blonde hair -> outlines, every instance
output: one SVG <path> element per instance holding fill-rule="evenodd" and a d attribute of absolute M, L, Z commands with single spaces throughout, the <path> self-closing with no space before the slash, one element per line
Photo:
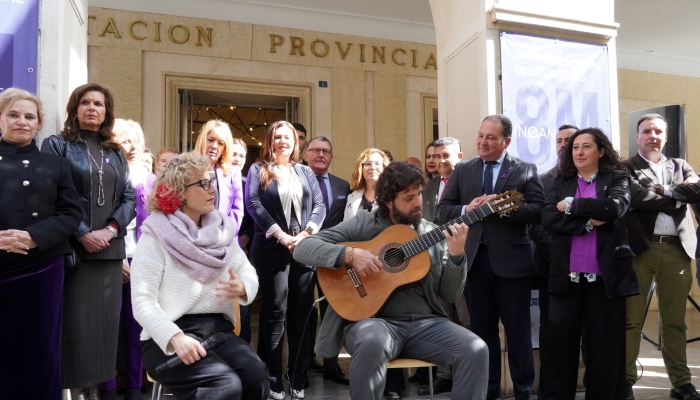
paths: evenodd
<path fill-rule="evenodd" d="M 246 143 L 241 139 L 235 138 L 233 138 L 232 141 L 232 145 L 233 145 L 237 144 L 242 146 L 246 152 L 247 153 L 248 151 Z"/>
<path fill-rule="evenodd" d="M 115 121 L 114 126 L 112 130 L 114 134 L 114 139 L 119 145 L 129 138 L 135 138 L 135 144 L 139 144 L 139 151 L 142 152 L 145 148 L 145 140 L 143 131 L 139 123 L 130 119 L 129 120 L 118 118 Z"/>
<path fill-rule="evenodd" d="M 41 101 L 36 96 L 29 92 L 22 89 L 11 87 L 0 93 L 0 115 L 4 114 L 7 109 L 16 101 L 21 100 L 27 100 L 33 102 L 37 108 L 37 116 L 39 123 L 39 128 L 43 127 L 44 117 L 44 113 Z"/>
<path fill-rule="evenodd" d="M 194 150 L 205 155 L 207 143 L 207 137 L 210 132 L 212 132 L 220 139 L 224 141 L 225 147 L 217 163 L 218 167 L 222 169 L 226 175 L 229 173 L 232 167 L 232 140 L 233 136 L 228 124 L 219 120 L 210 120 L 201 128 Z"/>
<path fill-rule="evenodd" d="M 352 190 L 358 190 L 366 188 L 366 182 L 363 175 L 363 170 L 362 163 L 368 160 L 369 157 L 373 154 L 379 154 L 382 158 L 384 167 L 388 166 L 390 162 L 389 158 L 385 152 L 379 149 L 375 148 L 367 148 L 361 153 L 356 162 L 355 167 L 353 171 L 350 183 Z"/>
<path fill-rule="evenodd" d="M 174 156 L 169 160 L 165 168 L 158 173 L 157 178 L 154 184 L 154 188 L 148 197 L 148 207 L 149 211 L 162 211 L 158 204 L 156 197 L 158 187 L 162 184 L 168 189 L 165 193 L 161 193 L 162 196 L 167 197 L 173 195 L 179 197 L 184 190 L 188 181 L 194 177 L 201 176 L 210 169 L 211 163 L 209 159 L 201 153 L 195 151 L 191 151 Z"/>

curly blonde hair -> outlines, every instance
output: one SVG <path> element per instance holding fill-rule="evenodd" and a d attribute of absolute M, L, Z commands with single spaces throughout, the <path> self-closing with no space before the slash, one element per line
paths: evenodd
<path fill-rule="evenodd" d="M 167 197 L 173 195 L 180 196 L 189 180 L 195 177 L 201 176 L 210 169 L 211 165 L 210 161 L 207 157 L 200 153 L 195 151 L 179 154 L 170 159 L 163 170 L 159 171 L 157 178 L 154 184 L 154 188 L 148 197 L 148 207 L 149 211 L 163 211 L 158 205 L 156 198 L 157 188 L 162 184 L 169 190 L 163 194 Z"/>
<path fill-rule="evenodd" d="M 390 162 L 389 158 L 385 152 L 379 149 L 375 148 L 367 148 L 361 153 L 356 162 L 352 175 L 350 185 L 352 190 L 354 191 L 366 188 L 366 182 L 363 175 L 363 170 L 362 163 L 368 160 L 372 154 L 379 154 L 382 158 L 384 167 L 388 166 Z"/>
<path fill-rule="evenodd" d="M 201 129 L 194 150 L 202 154 L 206 154 L 207 140 L 208 133 L 214 133 L 217 138 L 223 140 L 225 144 L 223 151 L 217 162 L 218 167 L 222 169 L 226 175 L 229 173 L 232 167 L 232 155 L 233 135 L 228 124 L 219 120 L 209 120 Z"/>

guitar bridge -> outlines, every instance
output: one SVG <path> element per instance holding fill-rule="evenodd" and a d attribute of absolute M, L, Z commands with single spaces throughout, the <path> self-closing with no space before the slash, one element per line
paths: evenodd
<path fill-rule="evenodd" d="M 347 271 L 349 276 L 360 296 L 360 297 L 364 297 L 368 295 L 362 283 L 357 275 L 356 271 L 352 268 L 347 268 Z"/>

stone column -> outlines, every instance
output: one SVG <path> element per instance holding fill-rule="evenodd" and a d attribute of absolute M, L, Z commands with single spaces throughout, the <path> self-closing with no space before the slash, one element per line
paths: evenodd
<path fill-rule="evenodd" d="M 81 0 L 42 0 L 40 6 L 40 29 L 38 83 L 38 96 L 42 100 L 46 116 L 43 127 L 38 136 L 39 146 L 43 139 L 53 134 L 60 132 L 65 116 L 66 103 L 71 92 L 76 87 L 87 82 L 87 3 Z"/>
<path fill-rule="evenodd" d="M 477 130 L 482 119 L 487 115 L 501 112 L 500 86 L 499 31 L 503 30 L 591 43 L 607 44 L 609 48 L 609 65 L 611 114 L 616 120 L 612 121 L 614 146 L 619 149 L 619 134 L 616 51 L 615 40 L 618 25 L 614 21 L 614 2 L 607 0 L 593 0 L 589 2 L 546 0 L 429 0 L 435 24 L 436 34 L 438 75 L 439 125 L 440 137 L 451 136 L 461 140 L 466 159 L 476 155 L 474 144 Z"/>

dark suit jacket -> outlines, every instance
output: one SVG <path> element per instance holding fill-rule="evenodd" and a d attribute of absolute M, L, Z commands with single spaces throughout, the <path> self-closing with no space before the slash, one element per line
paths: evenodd
<path fill-rule="evenodd" d="M 494 193 L 500 193 L 514 189 L 523 194 L 525 202 L 517 210 L 502 218 L 497 215 L 493 215 L 471 225 L 465 247 L 469 267 L 472 267 L 484 230 L 486 234 L 485 242 L 491 266 L 495 274 L 502 277 L 513 278 L 531 276 L 536 272 L 530 247 L 530 240 L 527 233 L 527 224 L 540 224 L 541 210 L 544 199 L 542 184 L 539 179 L 536 166 L 506 154 L 494 187 Z M 454 169 L 437 207 L 438 218 L 442 221 L 449 221 L 460 216 L 464 205 L 468 204 L 476 197 L 483 195 L 482 186 L 483 161 L 479 156 L 465 162 L 460 162 Z"/>
<path fill-rule="evenodd" d="M 343 221 L 344 213 L 347 201 L 347 197 L 351 192 L 350 187 L 348 182 L 329 173 L 328 175 L 330 180 L 331 192 L 327 195 L 332 196 L 333 200 L 326 216 L 321 227 L 321 229 L 332 227 Z"/>
<path fill-rule="evenodd" d="M 538 276 L 545 277 L 549 277 L 550 269 L 550 265 L 552 261 L 552 237 L 549 231 L 541 225 L 528 225 L 528 234 L 535 245 L 534 258 Z M 545 198 L 549 192 L 555 179 L 555 171 L 557 167 L 555 166 L 547 172 L 539 175 L 539 177 L 543 185 Z"/>
<path fill-rule="evenodd" d="M 636 295 L 641 293 L 632 261 L 634 255 L 627 242 L 627 229 L 623 217 L 629 206 L 630 196 L 629 186 L 630 176 L 622 170 L 609 173 L 599 173 L 595 180 L 597 198 L 574 198 L 571 208 L 571 214 L 567 215 L 557 209 L 557 203 L 565 198 L 575 196 L 579 178 L 556 178 L 549 192 L 542 213 L 542 225 L 553 232 L 553 259 L 549 284 L 549 293 L 568 294 L 569 286 L 571 243 L 573 236 L 586 234 L 585 226 L 590 218 L 607 222 L 597 228 L 597 256 L 608 298 Z"/>
<path fill-rule="evenodd" d="M 260 163 L 255 163 L 250 167 L 246 183 L 246 210 L 250 215 L 255 223 L 255 227 L 250 252 L 250 260 L 258 272 L 258 274 L 272 271 L 289 263 L 292 257 L 287 248 L 278 243 L 274 237 L 266 238 L 266 232 L 275 222 L 284 231 L 289 232 L 279 195 L 277 182 L 273 179 L 265 189 L 261 189 L 259 180 Z M 296 163 L 294 170 L 303 190 L 301 216 L 298 216 L 301 229 L 304 229 L 309 221 L 313 221 L 317 226 L 321 226 L 326 213 L 321 192 L 314 174 L 310 168 Z"/>
<path fill-rule="evenodd" d="M 436 212 L 436 208 L 438 201 L 439 186 L 441 181 L 441 177 L 439 176 L 429 180 L 424 190 L 422 195 L 423 199 L 423 218 L 430 222 L 437 223 Z"/>
<path fill-rule="evenodd" d="M 625 218 L 629 228 L 629 243 L 635 254 L 640 254 L 649 249 L 658 213 L 662 212 L 671 216 L 675 223 L 679 237 L 684 249 L 690 258 L 695 258 L 697 239 L 689 208 L 685 203 L 678 207 L 678 201 L 684 202 L 689 200 L 691 185 L 682 185 L 685 179 L 696 176 L 691 167 L 685 160 L 676 158 L 663 160 L 664 182 L 671 182 L 671 188 L 675 196 L 677 192 L 681 197 L 675 199 L 657 194 L 647 189 L 661 183 L 653 172 L 648 163 L 637 153 L 635 156 L 625 161 L 625 165 L 632 178 L 630 186 L 632 211 L 628 213 Z"/>

